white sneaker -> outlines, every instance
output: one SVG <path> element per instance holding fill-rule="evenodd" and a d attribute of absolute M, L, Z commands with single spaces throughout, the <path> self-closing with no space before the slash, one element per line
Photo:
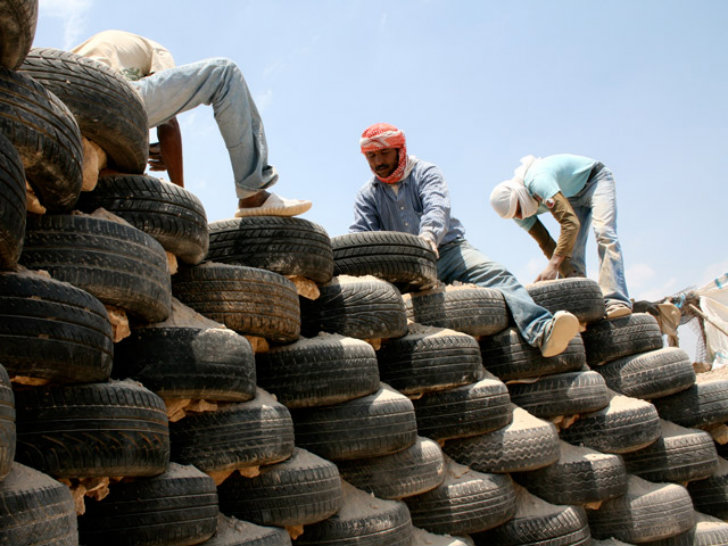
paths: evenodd
<path fill-rule="evenodd" d="M 625 304 L 621 303 L 612 303 L 606 307 L 605 315 L 607 320 L 625 316 L 630 315 L 632 312 L 631 308 Z"/>
<path fill-rule="evenodd" d="M 551 357 L 560 354 L 565 350 L 572 338 L 578 334 L 579 330 L 579 322 L 576 316 L 566 311 L 557 311 L 554 315 L 550 323 L 545 330 L 540 349 L 543 357 Z"/>
<path fill-rule="evenodd" d="M 263 216 L 295 216 L 303 213 L 310 209 L 312 205 L 311 201 L 306 200 L 288 199 L 281 197 L 274 193 L 270 193 L 266 200 L 258 207 L 242 208 L 238 208 L 235 213 L 235 217 Z"/>

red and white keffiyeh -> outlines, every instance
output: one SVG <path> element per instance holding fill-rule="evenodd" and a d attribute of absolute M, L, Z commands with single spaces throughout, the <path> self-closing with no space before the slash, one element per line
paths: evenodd
<path fill-rule="evenodd" d="M 385 123 L 377 123 L 367 128 L 361 135 L 360 144 L 362 153 L 366 154 L 367 152 L 390 148 L 394 148 L 399 150 L 398 157 L 398 164 L 392 174 L 387 177 L 383 178 L 374 173 L 379 180 L 385 183 L 391 184 L 396 183 L 409 175 L 414 165 L 414 157 L 407 155 L 406 141 L 404 132 L 391 124 Z"/>

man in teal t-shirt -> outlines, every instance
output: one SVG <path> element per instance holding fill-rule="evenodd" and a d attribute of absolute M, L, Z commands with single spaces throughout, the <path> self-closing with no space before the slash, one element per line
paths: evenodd
<path fill-rule="evenodd" d="M 603 164 L 591 158 L 570 154 L 557 154 L 542 158 L 524 157 L 514 173 L 515 177 L 496 186 L 490 196 L 491 205 L 502 218 L 512 218 L 533 237 L 550 261 L 535 281 L 555 279 L 559 276 L 586 276 L 585 249 L 590 225 L 593 225 L 597 243 L 600 266 L 599 281 L 605 300 L 607 319 L 629 314 L 632 308 L 626 285 L 622 253 L 616 230 L 616 194 L 613 174 Z M 536 216 L 549 211 L 559 223 L 561 230 L 557 243 Z"/>

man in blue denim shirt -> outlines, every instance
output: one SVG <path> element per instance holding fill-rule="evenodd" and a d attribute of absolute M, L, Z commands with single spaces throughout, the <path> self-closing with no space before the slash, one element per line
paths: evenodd
<path fill-rule="evenodd" d="M 437 166 L 408 155 L 404 133 L 392 125 L 380 123 L 366 128 L 359 144 L 375 176 L 358 191 L 354 207 L 354 222 L 350 227 L 350 232 L 373 231 L 395 231 L 411 233 L 420 237 L 430 245 L 438 257 L 438 278 L 447 284 L 457 281 L 498 289 L 504 296 L 507 305 L 522 336 L 531 346 L 538 347 L 544 357 L 554 356 L 564 351 L 570 341 L 578 332 L 578 318 L 562 310 L 553 315 L 546 309 L 536 304 L 526 290 L 509 271 L 484 255 L 466 241 L 462 224 L 451 214 L 448 188 L 442 172 Z"/>

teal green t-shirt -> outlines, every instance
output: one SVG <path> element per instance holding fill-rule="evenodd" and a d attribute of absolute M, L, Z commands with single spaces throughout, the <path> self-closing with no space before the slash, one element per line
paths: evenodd
<path fill-rule="evenodd" d="M 585 186 L 592 169 L 597 161 L 587 157 L 570 154 L 556 154 L 543 158 L 530 167 L 524 179 L 525 186 L 533 196 L 539 198 L 541 203 L 535 215 L 520 220 L 515 218 L 515 222 L 528 231 L 535 224 L 537 215 L 550 210 L 543 203 L 546 199 L 550 199 L 560 191 L 567 199 L 579 193 Z"/>

